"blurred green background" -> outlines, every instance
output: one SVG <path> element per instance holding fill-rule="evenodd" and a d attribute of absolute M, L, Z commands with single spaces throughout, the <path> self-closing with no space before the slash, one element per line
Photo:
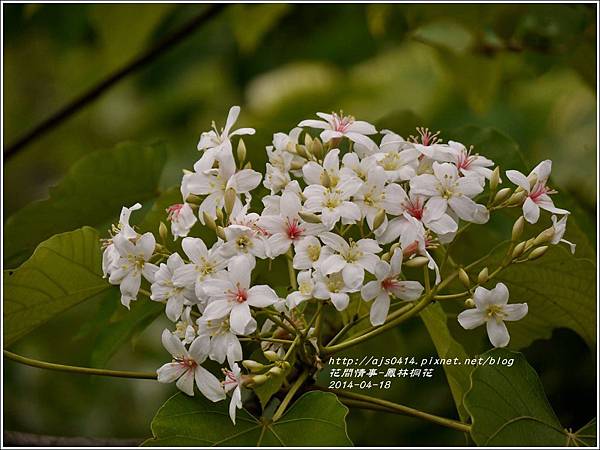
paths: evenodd
<path fill-rule="evenodd" d="M 165 188 L 178 184 L 182 168 L 190 167 L 198 155 L 195 148 L 200 132 L 209 128 L 212 119 L 223 125 L 230 104 L 242 105 L 241 125 L 255 127 L 258 135 L 245 141 L 256 168 L 265 163 L 264 149 L 274 131 L 286 131 L 317 111 L 340 110 L 381 126 L 392 126 L 405 136 L 419 124 L 442 132 L 442 137 L 452 139 L 451 130 L 466 125 L 491 126 L 515 140 L 531 165 L 546 157 L 554 160 L 553 183 L 578 203 L 578 223 L 594 223 L 596 215 L 596 5 L 586 4 L 558 4 L 406 5 L 400 4 L 314 5 L 228 5 L 223 12 L 150 65 L 125 79 L 76 115 L 18 153 L 4 164 L 4 220 L 32 200 L 47 197 L 48 187 L 58 182 L 74 162 L 91 151 L 107 149 L 122 141 L 167 142 L 170 157 L 160 185 Z M 4 146 L 9 145 L 47 116 L 180 26 L 203 9 L 203 5 L 4 4 Z M 174 388 L 147 381 L 94 379 L 68 374 L 52 373 L 7 363 L 4 370 L 4 428 L 44 434 L 143 438 L 149 436 L 149 421 Z M 593 353 L 574 332 L 557 330 L 551 340 L 539 341 L 523 352 L 538 372 L 562 423 L 577 429 L 594 415 L 596 373 Z M 84 328 L 101 314 L 101 300 L 81 304 L 14 345 L 14 351 L 44 360 L 87 365 L 96 336 Z M 462 445 L 463 436 L 413 419 L 370 412 L 352 412 L 348 421 L 351 436 L 356 445 Z M 429 382 L 399 382 L 389 398 L 433 412 L 454 416 L 452 400 L 441 371 Z M 165 324 L 160 318 L 117 354 L 109 367 L 152 371 L 166 360 L 158 337 Z M 392 355 L 400 348 L 420 356 L 435 353 L 419 321 L 392 335 L 372 342 L 369 351 Z M 588 227 L 590 242 L 595 242 L 593 227 Z"/>

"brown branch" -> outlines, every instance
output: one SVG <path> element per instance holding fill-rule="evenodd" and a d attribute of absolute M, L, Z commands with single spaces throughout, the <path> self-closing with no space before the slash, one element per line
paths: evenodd
<path fill-rule="evenodd" d="M 20 150 L 52 129 L 58 126 L 85 106 L 93 101 L 110 88 L 124 78 L 152 62 L 164 52 L 175 46 L 224 9 L 228 4 L 212 4 L 196 17 L 192 19 L 172 34 L 159 42 L 154 46 L 134 59 L 123 67 L 111 74 L 87 91 L 43 121 L 11 145 L 7 147 L 3 154 L 5 161 L 11 158 Z"/>
<path fill-rule="evenodd" d="M 52 436 L 5 430 L 3 433 L 4 446 L 35 447 L 49 447 L 53 446 L 62 447 L 128 447 L 137 446 L 145 439 L 129 439 L 107 438 L 81 437 Z"/>

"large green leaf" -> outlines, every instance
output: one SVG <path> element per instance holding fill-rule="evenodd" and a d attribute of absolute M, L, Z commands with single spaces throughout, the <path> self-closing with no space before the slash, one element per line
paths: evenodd
<path fill-rule="evenodd" d="M 544 393 L 543 387 L 535 371 L 531 368 L 522 354 L 502 349 L 494 349 L 480 356 L 488 363 L 476 366 L 471 375 L 471 388 L 464 398 L 464 404 L 472 419 L 471 437 L 479 445 L 518 446 L 560 446 L 566 444 L 566 436 Z M 504 360 L 515 362 L 509 367 L 498 362 Z"/>
<path fill-rule="evenodd" d="M 591 260 L 575 258 L 563 247 L 553 247 L 539 260 L 511 266 L 499 274 L 496 279 L 505 283 L 509 288 L 512 302 L 528 302 L 529 312 L 522 320 L 508 324 L 511 335 L 511 348 L 524 348 L 536 339 L 550 337 L 554 329 L 564 327 L 572 329 L 580 335 L 592 349 L 596 344 L 596 266 Z"/>
<path fill-rule="evenodd" d="M 98 151 L 91 153 L 75 163 L 63 180 L 56 186 L 50 189 L 50 198 L 31 203 L 7 219 L 4 230 L 4 261 L 7 266 L 14 267 L 23 262 L 40 242 L 58 233 L 72 230 L 85 225 L 100 227 L 108 226 L 110 221 L 118 216 L 122 206 L 144 201 L 158 195 L 158 184 L 166 157 L 165 145 L 156 145 L 144 146 L 132 143 L 125 143 L 107 151 Z"/>
<path fill-rule="evenodd" d="M 132 303 L 130 311 L 121 307 L 120 303 L 116 302 L 119 306 L 119 311 L 122 315 L 117 319 L 105 324 L 96 337 L 93 349 L 90 358 L 90 362 L 93 367 L 105 367 L 113 355 L 128 341 L 137 333 L 141 331 L 151 324 L 161 313 L 164 309 L 164 304 L 144 299 Z"/>
<path fill-rule="evenodd" d="M 39 245 L 29 260 L 15 270 L 5 270 L 3 274 L 4 292 L 4 344 L 8 346 L 54 316 L 77 304 L 103 293 L 112 288 L 102 276 L 101 263 L 101 251 L 98 233 L 92 228 L 85 227 L 78 230 L 57 235 Z"/>
<path fill-rule="evenodd" d="M 449 359 L 459 358 L 457 361 L 464 361 L 468 356 L 461 344 L 456 341 L 451 334 L 447 326 L 447 318 L 443 309 L 439 303 L 435 303 L 420 312 L 420 316 L 424 323 L 435 346 L 440 358 Z M 463 405 L 463 397 L 470 386 L 470 380 L 469 375 L 471 370 L 470 366 L 462 364 L 444 364 L 443 366 L 459 416 L 463 421 L 468 418 L 468 414 Z"/>
<path fill-rule="evenodd" d="M 245 410 L 238 410 L 235 426 L 231 421 L 228 414 L 228 401 L 213 403 L 201 396 L 191 398 L 179 392 L 169 399 L 159 410 L 153 420 L 151 426 L 154 437 L 144 442 L 145 446 L 296 446 L 352 446 L 346 432 L 345 419 L 348 409 L 340 403 L 334 394 L 314 391 L 302 395 L 279 420 L 274 423 L 256 418 Z"/>

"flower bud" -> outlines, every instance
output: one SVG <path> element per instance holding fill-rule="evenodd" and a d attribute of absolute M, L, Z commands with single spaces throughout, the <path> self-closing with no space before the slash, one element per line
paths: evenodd
<path fill-rule="evenodd" d="M 376 214 L 374 218 L 373 225 L 373 230 L 375 230 L 379 228 L 384 222 L 386 217 L 386 213 L 384 209 L 380 208 L 378 212 Z"/>
<path fill-rule="evenodd" d="M 240 164 L 244 162 L 246 158 L 247 153 L 245 144 L 242 138 L 240 138 L 237 148 L 237 155 L 238 161 Z"/>
<path fill-rule="evenodd" d="M 315 138 L 312 142 L 310 148 L 310 153 L 320 159 L 324 154 L 323 144 L 319 138 Z"/>
<path fill-rule="evenodd" d="M 306 133 L 304 142 L 305 146 L 306 149 L 309 150 L 312 144 L 313 139 L 312 138 L 308 133 Z"/>
<path fill-rule="evenodd" d="M 392 256 L 394 254 L 395 250 L 399 248 L 400 247 L 400 243 L 398 242 L 396 242 L 390 246 L 389 252 Z"/>
<path fill-rule="evenodd" d="M 252 360 L 244 360 L 243 359 L 242 364 L 244 367 L 252 372 L 258 372 L 262 370 L 265 366 L 262 364 L 256 361 Z"/>
<path fill-rule="evenodd" d="M 270 351 L 265 351 L 264 354 L 265 358 L 273 362 L 280 360 L 280 359 L 276 352 L 272 351 L 268 350 Z"/>
<path fill-rule="evenodd" d="M 248 161 L 244 166 L 243 168 L 246 169 L 252 169 L 252 165 L 250 161 Z"/>
<path fill-rule="evenodd" d="M 237 194 L 235 190 L 236 189 L 230 188 L 232 187 L 226 189 L 224 196 L 224 204 L 226 213 L 229 215 L 232 213 L 237 197 Z"/>
<path fill-rule="evenodd" d="M 280 366 L 285 370 L 288 370 L 291 366 L 289 362 L 287 361 L 282 361 Z"/>
<path fill-rule="evenodd" d="M 403 262 L 403 265 L 407 267 L 418 268 L 416 267 L 421 267 L 425 265 L 429 262 L 429 258 L 422 256 L 417 256 L 415 257 L 407 260 Z"/>
<path fill-rule="evenodd" d="M 497 192 L 494 198 L 494 204 L 498 204 L 503 202 L 511 193 L 512 192 L 511 188 L 503 188 Z"/>
<path fill-rule="evenodd" d="M 168 230 L 165 224 L 161 221 L 159 225 L 159 235 L 163 242 L 166 242 L 167 240 L 168 234 Z"/>
<path fill-rule="evenodd" d="M 525 249 L 525 242 L 521 242 L 515 246 L 512 253 L 512 259 L 514 259 L 522 255 Z"/>
<path fill-rule="evenodd" d="M 469 298 L 464 301 L 464 306 L 468 308 L 471 308 L 475 307 L 475 304 L 472 298 Z"/>
<path fill-rule="evenodd" d="M 515 222 L 512 229 L 512 233 L 511 237 L 512 241 L 517 241 L 522 234 L 524 229 L 524 217 L 520 216 Z"/>
<path fill-rule="evenodd" d="M 306 147 L 301 145 L 297 144 L 295 148 L 296 152 L 298 155 L 307 159 L 310 159 L 310 156 L 308 152 L 307 151 Z"/>
<path fill-rule="evenodd" d="M 199 205 L 202 201 L 201 197 L 198 196 L 193 194 L 190 194 L 186 197 L 185 202 L 188 203 L 196 205 Z"/>
<path fill-rule="evenodd" d="M 520 191 L 522 192 L 517 192 L 512 195 L 508 200 L 508 205 L 509 205 L 513 206 L 522 204 L 526 197 L 527 197 L 527 193 L 524 191 Z"/>
<path fill-rule="evenodd" d="M 224 219 L 224 215 L 223 214 L 222 209 L 217 209 L 216 211 L 216 215 L 219 222 L 223 223 Z"/>
<path fill-rule="evenodd" d="M 458 272 L 458 276 L 460 281 L 467 289 L 469 288 L 471 283 L 469 277 L 467 273 L 463 268 L 459 268 Z"/>
<path fill-rule="evenodd" d="M 495 191 L 497 189 L 498 185 L 500 182 L 500 168 L 498 165 L 493 171 L 490 177 L 489 186 L 490 184 L 490 189 L 491 191 Z"/>
<path fill-rule="evenodd" d="M 534 249 L 529 255 L 528 260 L 534 260 L 539 258 L 545 254 L 548 249 L 548 246 L 544 246 Z"/>
<path fill-rule="evenodd" d="M 279 376 L 283 375 L 284 370 L 280 367 L 273 367 L 267 372 L 271 375 L 275 376 Z"/>
<path fill-rule="evenodd" d="M 261 385 L 265 383 L 269 380 L 268 376 L 264 374 L 259 374 L 261 375 L 255 375 L 253 376 L 248 384 L 248 387 L 256 387 Z"/>
<path fill-rule="evenodd" d="M 297 213 L 305 222 L 310 223 L 321 223 L 321 220 L 319 216 L 313 213 L 301 211 Z"/>
<path fill-rule="evenodd" d="M 331 186 L 331 180 L 326 170 L 325 170 L 321 173 L 320 178 L 320 184 L 325 187 L 328 188 Z"/>
<path fill-rule="evenodd" d="M 385 253 L 381 255 L 381 259 L 384 261 L 389 262 L 391 256 L 389 252 L 385 252 Z"/>
<path fill-rule="evenodd" d="M 478 284 L 482 284 L 489 280 L 489 275 L 488 268 L 486 267 L 484 267 L 480 272 L 478 275 L 478 280 L 477 278 Z"/>
<path fill-rule="evenodd" d="M 217 227 L 216 223 L 212 217 L 205 211 L 203 211 L 202 217 L 205 225 L 210 229 L 214 231 L 216 231 Z"/>
<path fill-rule="evenodd" d="M 299 160 L 293 160 L 290 165 L 290 169 L 293 170 L 300 170 L 305 165 L 305 161 Z"/>
<path fill-rule="evenodd" d="M 551 227 L 546 229 L 539 234 L 537 236 L 534 240 L 533 243 L 534 246 L 540 245 L 551 241 L 554 235 L 555 231 L 553 226 Z"/>
<path fill-rule="evenodd" d="M 223 240 L 226 240 L 226 236 L 224 230 L 224 228 L 220 226 L 217 226 L 216 231 L 217 236 Z"/>

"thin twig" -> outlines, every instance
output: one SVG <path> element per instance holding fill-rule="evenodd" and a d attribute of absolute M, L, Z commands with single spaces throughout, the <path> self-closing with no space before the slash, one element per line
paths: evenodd
<path fill-rule="evenodd" d="M 156 58 L 182 41 L 225 8 L 227 4 L 213 4 L 208 7 L 200 14 L 185 24 L 171 35 L 162 40 L 154 46 L 134 59 L 122 68 L 109 75 L 97 84 L 44 120 L 11 145 L 4 151 L 3 156 L 5 161 L 11 158 L 21 149 L 59 125 L 87 105 L 96 99 L 114 85 L 126 77 L 153 62 Z"/>

